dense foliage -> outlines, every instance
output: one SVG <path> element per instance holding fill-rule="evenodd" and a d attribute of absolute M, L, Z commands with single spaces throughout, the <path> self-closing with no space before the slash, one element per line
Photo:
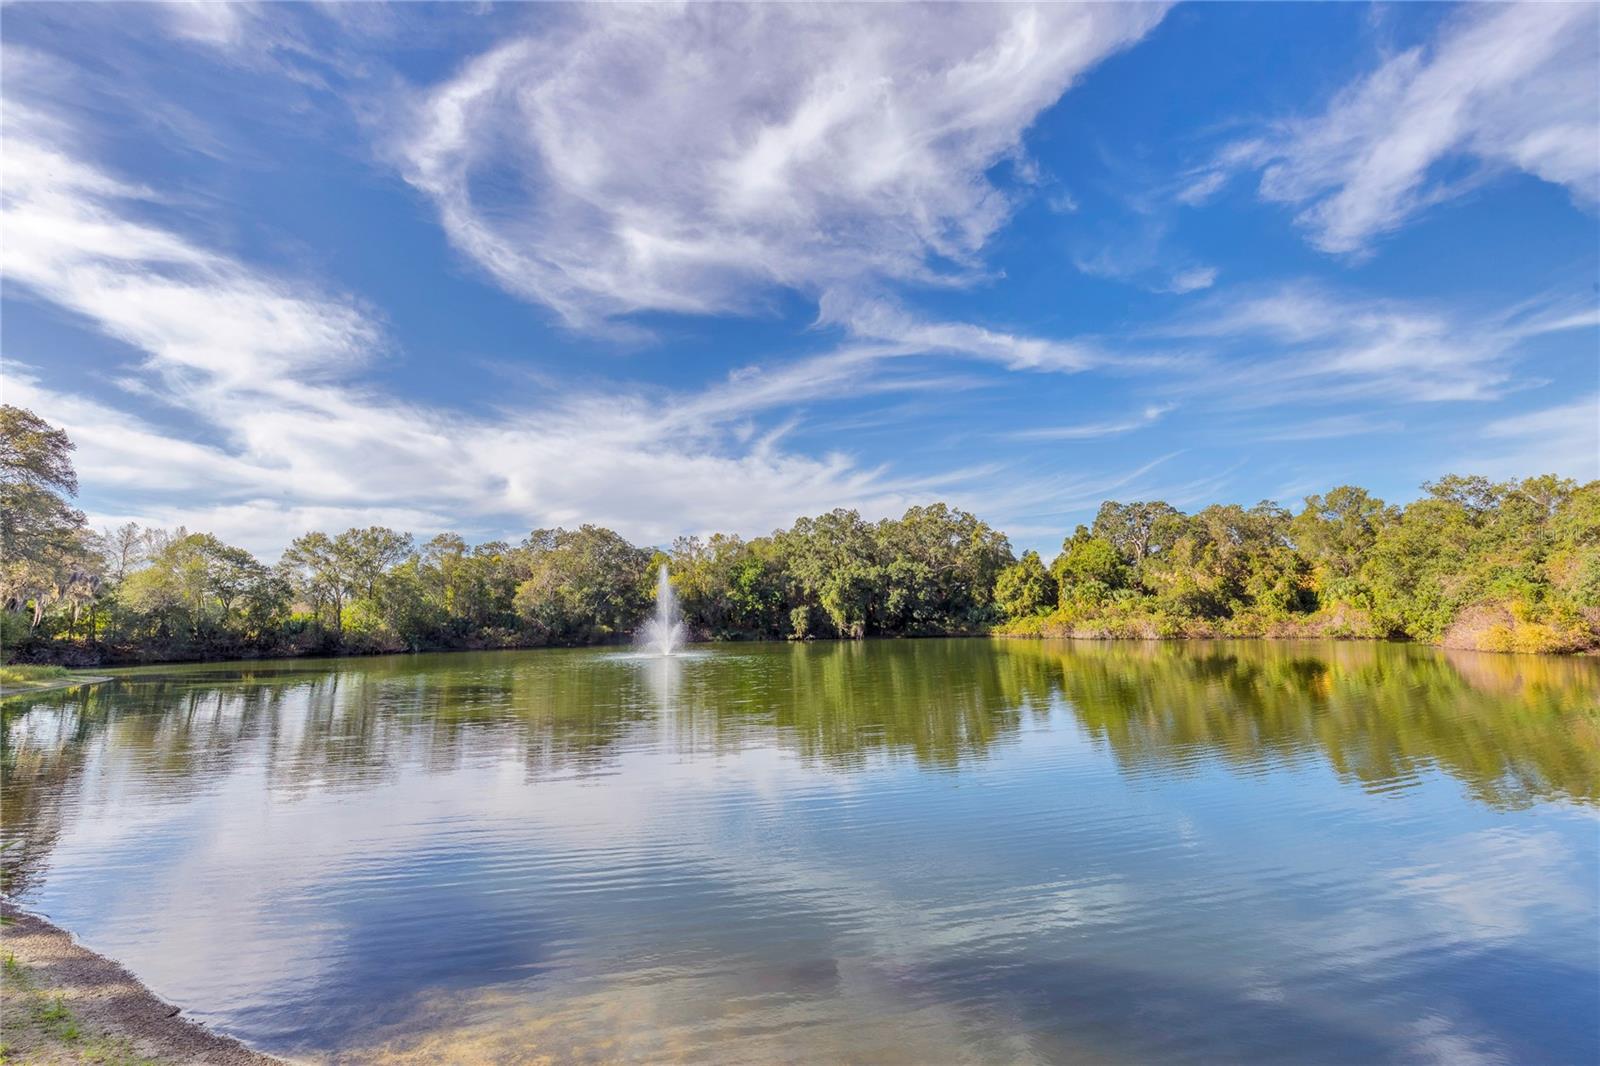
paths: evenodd
<path fill-rule="evenodd" d="M 699 639 L 791 639 L 1002 632 L 1071 636 L 1304 635 L 1401 638 L 1499 650 L 1572 651 L 1600 645 L 1600 482 L 1582 486 L 1551 476 L 1499 483 L 1454 475 L 1425 486 L 1426 496 L 1400 509 L 1347 485 L 1308 499 L 1297 514 L 1272 503 L 1212 506 L 1188 515 L 1163 502 L 1103 503 L 1091 527 L 1078 526 L 1050 566 L 1031 550 L 1017 560 L 1006 537 L 966 512 L 935 503 L 874 523 L 842 508 L 749 541 L 735 535 L 679 538 L 668 551 L 636 546 L 605 528 L 537 530 L 521 541 L 471 545 L 453 533 L 418 543 L 408 534 L 377 526 L 298 536 L 271 566 L 209 534 L 125 526 L 95 534 L 67 500 L 76 490 L 69 439 L 28 411 L 3 406 L 0 410 L 0 636 L 7 656 L 71 662 L 598 643 L 627 637 L 652 609 L 655 568 L 666 562 L 689 629 Z"/>
<path fill-rule="evenodd" d="M 1011 612 L 1010 631 L 1073 636 L 1312 636 L 1397 638 L 1498 651 L 1575 651 L 1600 647 L 1600 482 L 1581 485 L 1549 475 L 1514 482 L 1451 475 L 1423 486 L 1426 495 L 1402 508 L 1387 505 L 1360 488 L 1344 486 L 1308 499 L 1295 515 L 1268 501 L 1254 506 L 1214 505 L 1189 516 L 1163 503 L 1104 503 L 1091 527 L 1077 527 L 1050 569 L 1057 590 L 1053 608 L 1039 608 L 1036 595 Z M 1002 576 L 1002 588 L 1042 580 L 1025 559 Z"/>

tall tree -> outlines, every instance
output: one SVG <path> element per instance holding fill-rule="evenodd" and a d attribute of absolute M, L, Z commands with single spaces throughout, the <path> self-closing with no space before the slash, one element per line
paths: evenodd
<path fill-rule="evenodd" d="M 1051 571 L 1062 603 L 1096 603 L 1105 599 L 1109 594 L 1126 586 L 1131 579 L 1131 569 L 1128 557 L 1106 536 L 1092 533 L 1080 524 L 1071 536 L 1065 540 L 1061 552 L 1052 564 Z"/>
<path fill-rule="evenodd" d="M 1030 550 L 1025 552 L 1019 561 L 1001 571 L 995 585 L 995 603 L 1006 618 L 1019 619 L 1037 615 L 1055 607 L 1059 598 L 1056 580 L 1044 566 L 1038 553 Z"/>
<path fill-rule="evenodd" d="M 1176 536 L 1178 530 L 1176 520 L 1181 518 L 1180 511 L 1163 501 L 1144 501 L 1125 504 L 1106 500 L 1099 509 L 1093 522 L 1092 533 L 1108 541 L 1136 568 L 1148 557 L 1158 552 Z"/>
<path fill-rule="evenodd" d="M 862 520 L 858 511 L 839 508 L 814 518 L 799 518 L 791 529 L 774 536 L 799 587 L 801 602 L 793 607 L 794 636 L 809 636 L 810 619 L 814 609 L 824 617 L 836 636 L 857 639 L 865 636 L 875 608 L 883 599 L 884 577 L 879 541 L 872 526 Z"/>
<path fill-rule="evenodd" d="M 74 447 L 64 430 L 54 427 L 31 411 L 11 405 L 0 405 L 0 568 L 0 595 L 12 609 L 32 603 L 31 628 L 38 628 L 47 606 L 75 584 L 74 574 L 90 574 L 97 570 L 85 534 L 85 517 L 66 501 L 77 493 L 77 477 L 70 458 Z"/>
<path fill-rule="evenodd" d="M 899 519 L 880 522 L 876 531 L 885 587 L 876 624 L 882 630 L 915 634 L 958 631 L 983 627 L 995 621 L 993 606 L 995 582 L 1001 571 L 1015 560 L 1008 539 L 970 513 L 939 503 L 911 508 Z"/>
<path fill-rule="evenodd" d="M 335 636 L 343 636 L 343 609 L 350 590 L 351 580 L 345 555 L 337 550 L 333 541 L 325 532 L 313 531 L 295 539 L 285 551 L 279 565 L 296 593 L 318 618 L 325 612 L 331 612 Z"/>
<path fill-rule="evenodd" d="M 339 570 L 348 584 L 347 591 L 350 595 L 373 598 L 378 582 L 387 571 L 407 556 L 412 551 L 412 537 L 379 525 L 365 528 L 352 528 L 334 537 L 331 546 Z"/>
<path fill-rule="evenodd" d="M 1383 527 L 1396 520 L 1399 512 L 1359 487 L 1346 485 L 1334 488 L 1326 494 L 1306 496 L 1304 509 L 1293 519 L 1291 534 L 1297 547 L 1315 570 L 1319 592 L 1349 595 L 1353 592 L 1352 582 Z"/>
<path fill-rule="evenodd" d="M 649 607 L 648 570 L 652 553 L 633 546 L 612 530 L 586 524 L 577 530 L 535 530 L 524 543 L 529 574 L 516 589 L 515 604 L 518 614 L 547 640 L 560 643 L 602 640 L 635 630 Z"/>

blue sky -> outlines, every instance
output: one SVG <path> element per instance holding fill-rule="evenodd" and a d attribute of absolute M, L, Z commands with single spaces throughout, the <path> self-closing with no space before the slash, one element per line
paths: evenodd
<path fill-rule="evenodd" d="M 67 427 L 77 442 L 82 505 L 97 526 L 128 520 L 211 531 L 269 557 L 301 530 L 375 523 L 484 539 L 594 520 L 645 544 L 716 529 L 756 534 L 841 504 L 875 517 L 938 498 L 974 511 L 1047 555 L 1104 498 L 1165 498 L 1183 507 L 1301 497 L 1349 481 L 1401 501 L 1444 472 L 1600 477 L 1600 9 L 1592 5 L 1247 5 L 738 7 L 10 4 L 4 24 L 4 397 Z"/>

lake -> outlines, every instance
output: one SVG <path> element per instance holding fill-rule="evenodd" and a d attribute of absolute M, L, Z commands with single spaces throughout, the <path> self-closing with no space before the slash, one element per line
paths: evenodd
<path fill-rule="evenodd" d="M 1065 644 L 974 639 L 696 648 L 670 661 L 610 648 L 147 667 L 92 689 L 9 700 L 2 753 L 4 861 L 9 890 L 201 1020 L 267 1051 L 325 1062 L 1329 1062 L 1574 1063 L 1600 1060 L 1600 662 L 1457 653 L 1398 645 L 1294 643 Z"/>

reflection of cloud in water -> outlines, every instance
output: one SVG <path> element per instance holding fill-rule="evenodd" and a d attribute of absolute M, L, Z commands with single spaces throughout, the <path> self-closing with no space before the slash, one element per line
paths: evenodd
<path fill-rule="evenodd" d="M 1555 671 L 1508 683 L 1503 668 L 1473 661 L 1474 681 L 1448 658 L 1414 649 L 1252 645 L 1069 647 L 909 641 L 898 645 L 746 648 L 672 661 L 607 652 L 441 657 L 258 669 L 243 683 L 180 669 L 83 699 L 44 700 L 7 727 L 6 832 L 28 832 L 37 901 L 202 1017 L 316 1056 L 350 1040 L 352 1061 L 659 1058 L 738 1060 L 1181 1057 L 1202 1047 L 1243 1057 L 1318 1042 L 1329 1054 L 1536 1053 L 1575 1039 L 1575 1020 L 1547 1025 L 1553 1044 L 1519 1043 L 1514 1009 L 1495 1010 L 1474 975 L 1557 974 L 1549 988 L 1522 978 L 1530 996 L 1563 1008 L 1597 983 L 1576 947 L 1596 933 L 1591 809 L 1595 756 L 1578 729 L 1594 675 Z"/>
<path fill-rule="evenodd" d="M 1413 1027 L 1413 1041 L 1410 1049 L 1416 1061 L 1444 1066 L 1500 1066 L 1509 1060 L 1490 1040 L 1471 1032 L 1469 1027 L 1458 1020 L 1454 1021 L 1430 1012 L 1419 1019 Z"/>
<path fill-rule="evenodd" d="M 1453 933 L 1468 943 L 1513 938 L 1526 934 L 1538 918 L 1553 913 L 1580 913 L 1588 901 L 1581 884 L 1573 879 L 1581 864 L 1566 842 L 1554 832 L 1524 832 L 1502 827 L 1458 836 L 1423 849 L 1415 855 L 1418 864 L 1394 870 L 1391 877 L 1400 890 L 1414 900 L 1418 920 L 1426 920 L 1443 933 Z"/>

